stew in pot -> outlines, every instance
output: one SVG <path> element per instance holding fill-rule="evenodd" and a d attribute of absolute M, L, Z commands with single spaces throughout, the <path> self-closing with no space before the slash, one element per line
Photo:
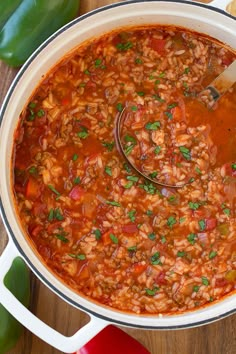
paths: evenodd
<path fill-rule="evenodd" d="M 47 266 L 69 286 L 80 294 L 115 309 L 140 314 L 172 314 L 196 309 L 214 302 L 235 291 L 236 281 L 236 225 L 235 221 L 236 183 L 236 85 L 211 110 L 197 99 L 197 94 L 236 58 L 236 53 L 210 38 L 175 27 L 148 26 L 140 28 L 129 28 L 106 34 L 81 45 L 53 69 L 36 89 L 19 119 L 19 123 L 15 133 L 12 157 L 13 171 L 13 187 L 17 212 L 23 228 Z M 160 176 L 170 181 L 176 176 L 183 180 L 187 178 L 191 183 L 179 189 L 160 188 L 136 174 L 124 161 L 117 148 L 114 136 L 115 119 L 125 106 L 129 106 L 129 116 L 124 127 L 123 138 L 126 151 L 137 162 L 153 177 Z"/>

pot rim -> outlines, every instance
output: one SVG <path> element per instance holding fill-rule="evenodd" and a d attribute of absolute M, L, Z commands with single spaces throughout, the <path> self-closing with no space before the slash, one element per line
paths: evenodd
<path fill-rule="evenodd" d="M 58 295 L 64 300 L 73 306 L 98 318 L 115 323 L 119 325 L 147 329 L 159 329 L 163 330 L 172 329 L 178 329 L 189 328 L 207 324 L 230 315 L 236 312 L 236 307 L 224 313 L 219 314 L 203 320 L 195 321 L 192 323 L 177 324 L 168 326 L 160 325 L 141 324 L 137 323 L 138 319 L 152 317 L 152 315 L 137 315 L 132 313 L 122 312 L 115 309 L 109 308 L 111 313 L 129 316 L 133 321 L 128 322 L 104 315 L 102 313 L 103 306 L 100 304 L 97 305 L 101 312 L 97 312 L 79 303 L 68 296 L 39 271 L 38 267 L 34 265 L 23 248 L 21 247 L 19 242 L 13 231 L 8 219 L 1 199 L 0 200 L 0 212 L 9 236 L 13 241 L 19 252 L 24 258 L 29 266 L 41 281 L 51 290 Z M 32 55 L 23 66 L 15 78 L 7 93 L 0 112 L 0 128 L 1 128 L 6 109 L 18 83 L 25 72 L 34 60 L 52 41 L 70 28 L 84 20 L 98 13 L 111 9 L 132 4 L 149 2 L 158 3 L 177 3 L 209 9 L 219 13 L 234 20 L 235 18 L 222 10 L 207 4 L 192 2 L 185 0 L 129 0 L 119 3 L 114 3 L 91 11 L 77 18 L 60 29 L 43 43 Z M 162 317 L 166 317 L 175 319 L 180 318 L 190 313 L 197 316 L 197 314 L 203 310 L 207 311 L 209 306 L 212 308 L 222 302 L 226 298 L 231 298 L 235 294 L 231 294 L 216 302 L 216 304 L 206 306 L 192 312 L 191 311 Z M 89 299 L 88 302 L 93 304 L 93 300 Z M 43 262 L 39 260 L 43 265 L 44 269 L 46 266 Z M 157 319 L 161 318 L 157 315 L 155 315 Z M 71 289 L 76 295 L 76 292 Z M 54 274 L 53 276 L 57 278 Z"/>

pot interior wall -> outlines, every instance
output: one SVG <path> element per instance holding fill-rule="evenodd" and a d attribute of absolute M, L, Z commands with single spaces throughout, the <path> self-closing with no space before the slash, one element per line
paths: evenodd
<path fill-rule="evenodd" d="M 14 82 L 4 103 L 1 115 L 3 119 L 1 127 L 0 145 L 0 157 L 3 168 L 1 175 L 1 195 L 6 224 L 10 233 L 31 267 L 38 276 L 54 291 L 73 305 L 101 315 L 106 318 L 111 318 L 120 323 L 137 326 L 158 327 L 192 326 L 213 319 L 230 311 L 234 308 L 232 297 L 227 298 L 224 302 L 214 305 L 209 308 L 178 316 L 164 318 L 151 316 L 139 316 L 124 314 L 97 305 L 76 294 L 55 277 L 42 263 L 23 234 L 19 221 L 15 216 L 14 204 L 11 189 L 11 174 L 10 170 L 11 162 L 11 155 L 14 132 L 20 114 L 32 92 L 45 75 L 58 61 L 79 44 L 94 37 L 120 27 L 154 24 L 159 24 L 180 26 L 209 35 L 234 47 L 236 42 L 236 25 L 233 19 L 213 10 L 204 7 L 200 5 L 164 1 L 158 2 L 153 1 L 122 3 L 112 5 L 84 16 L 70 24 L 53 36 L 39 48 L 22 69 Z"/>

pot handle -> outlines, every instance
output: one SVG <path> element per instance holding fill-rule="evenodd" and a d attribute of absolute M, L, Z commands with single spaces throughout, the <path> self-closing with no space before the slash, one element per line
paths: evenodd
<path fill-rule="evenodd" d="M 4 277 L 10 268 L 15 257 L 20 255 L 10 238 L 8 243 L 0 258 L 0 303 L 23 325 L 29 330 L 43 340 L 60 351 L 67 353 L 75 352 L 84 345 L 104 328 L 109 325 L 109 322 L 98 318 L 90 314 L 90 322 L 80 329 L 73 335 L 71 337 L 67 337 L 56 331 L 39 319 L 18 301 L 15 297 L 4 285 Z"/>

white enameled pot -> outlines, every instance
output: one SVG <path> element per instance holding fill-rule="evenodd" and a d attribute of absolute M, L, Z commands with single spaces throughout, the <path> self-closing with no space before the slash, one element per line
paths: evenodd
<path fill-rule="evenodd" d="M 110 323 L 146 329 L 177 329 L 197 326 L 212 322 L 234 313 L 236 309 L 236 294 L 227 297 L 217 303 L 195 311 L 173 316 L 164 316 L 138 315 L 116 311 L 98 304 L 83 297 L 74 292 L 53 275 L 40 260 L 24 235 L 15 211 L 11 186 L 11 155 L 14 131 L 20 114 L 32 92 L 45 75 L 59 60 L 80 43 L 88 39 L 119 27 L 149 24 L 163 24 L 180 26 L 209 35 L 223 42 L 236 49 L 236 20 L 224 11 L 230 0 L 214 0 L 210 6 L 187 1 L 154 1 L 132 0 L 125 2 L 117 3 L 93 11 L 73 21 L 61 29 L 40 46 L 21 69 L 10 88 L 1 109 L 0 154 L 1 167 L 0 180 L 1 202 L 1 213 L 9 238 L 9 242 L 0 259 L 0 301 L 15 318 L 31 331 L 49 344 L 62 351 L 69 353 L 78 349 Z M 13 259 L 17 254 L 21 256 L 40 280 L 59 296 L 70 304 L 88 313 L 91 319 L 88 324 L 71 337 L 66 337 L 52 329 L 37 318 L 19 303 L 3 284 L 3 278 L 10 267 Z"/>

